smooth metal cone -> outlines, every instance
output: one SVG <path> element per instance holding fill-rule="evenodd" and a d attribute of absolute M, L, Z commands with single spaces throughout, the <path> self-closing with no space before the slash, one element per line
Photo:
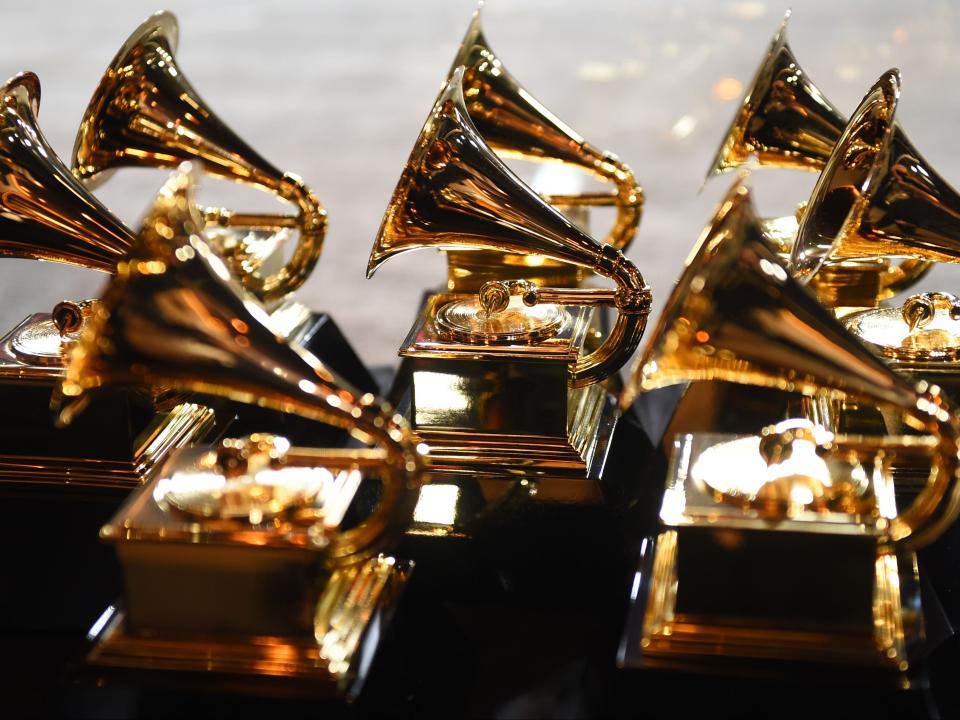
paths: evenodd
<path fill-rule="evenodd" d="M 303 284 L 320 256 L 327 217 L 318 199 L 297 176 L 282 172 L 260 155 L 219 119 L 194 89 L 176 63 L 177 23 L 171 12 L 157 12 L 138 27 L 122 47 L 104 75 L 87 108 L 73 150 L 73 173 L 82 180 L 103 181 L 111 170 L 124 166 L 175 168 L 183 161 L 192 161 L 206 173 L 233 181 L 253 185 L 297 206 L 301 214 L 296 219 L 258 214 L 244 215 L 232 213 L 236 225 L 258 227 L 299 227 L 301 237 L 289 262 L 274 274 L 263 277 L 244 270 L 258 267 L 262 261 L 256 247 L 245 248 L 231 265 L 246 287 L 266 303 L 281 300 Z"/>
<path fill-rule="evenodd" d="M 80 179 L 87 180 L 120 166 L 174 168 L 184 161 L 196 161 L 207 173 L 272 189 L 282 181 L 283 173 L 256 152 L 213 113 L 189 82 L 175 61 L 178 33 L 177 21 L 171 13 L 162 10 L 145 20 L 125 42 L 107 69 L 86 110 L 74 145 L 73 170 Z"/>
<path fill-rule="evenodd" d="M 353 437 L 384 449 L 384 507 L 403 503 L 404 512 L 390 511 L 340 541 L 339 553 L 350 554 L 361 548 L 377 548 L 385 534 L 399 530 L 398 524 L 408 521 L 424 467 L 415 440 L 402 418 L 370 394 L 362 395 L 334 375 L 315 356 L 287 342 L 269 326 L 269 317 L 260 304 L 233 282 L 224 264 L 202 239 L 202 222 L 193 200 L 192 180 L 187 172 L 177 172 L 163 187 L 129 257 L 119 266 L 83 336 L 70 353 L 62 389 L 64 399 L 75 399 L 105 385 L 157 386 L 215 395 L 298 415 L 346 429 Z M 63 408 L 61 419 L 67 423 L 79 409 L 73 403 Z"/>
<path fill-rule="evenodd" d="M 479 6 L 474 15 L 448 74 L 449 82 L 459 67 L 463 66 L 463 89 L 466 100 L 465 106 L 476 129 L 493 150 L 502 155 L 526 159 L 558 161 L 578 167 L 617 186 L 617 220 L 606 241 L 623 250 L 633 238 L 639 224 L 643 201 L 643 194 L 631 170 L 613 154 L 594 147 L 540 103 L 512 76 L 492 50 L 483 33 Z"/>
<path fill-rule="evenodd" d="M 539 255 L 593 269 L 601 249 L 601 245 L 547 203 L 500 160 L 474 125 L 465 104 L 462 82 L 465 70 L 459 68 L 441 92 L 418 138 L 391 199 L 368 262 L 367 277 L 371 277 L 385 260 L 399 253 L 421 248 L 449 250 L 481 249 Z"/>
<path fill-rule="evenodd" d="M 847 121 L 823 95 L 800 67 L 787 41 L 786 29 L 790 14 L 789 10 L 773 38 L 772 42 L 710 167 L 706 179 L 748 164 L 753 159 L 758 165 L 819 171 L 824 166 Z"/>
<path fill-rule="evenodd" d="M 449 250 L 487 250 L 540 256 L 590 269 L 617 282 L 623 302 L 615 324 L 599 348 L 579 359 L 572 371 L 571 382 L 575 387 L 594 383 L 617 371 L 633 353 L 644 331 L 649 304 L 649 292 L 638 269 L 617 250 L 586 235 L 520 180 L 495 154 L 474 127 L 465 106 L 462 84 L 463 68 L 458 69 L 442 91 L 421 132 L 389 204 L 369 259 L 367 271 L 368 279 L 385 260 L 399 253 L 422 248 Z"/>
<path fill-rule="evenodd" d="M 900 90 L 900 71 L 890 70 L 883 75 L 867 94 L 853 115 L 817 183 L 800 224 L 791 259 L 795 274 L 803 280 L 809 279 L 827 262 L 885 257 L 902 257 L 941 262 L 960 262 L 960 196 L 916 150 L 894 121 Z"/>
<path fill-rule="evenodd" d="M 0 256 L 54 261 L 110 272 L 133 243 L 133 233 L 86 189 L 60 160 L 40 130 L 37 119 L 40 97 L 40 82 L 34 73 L 22 73 L 7 81 L 0 89 L 2 116 L 0 120 Z"/>
<path fill-rule="evenodd" d="M 628 408 L 639 392 L 690 381 L 715 380 L 768 387 L 811 395 L 849 395 L 911 409 L 917 402 L 918 392 L 870 352 L 786 270 L 777 254 L 765 241 L 747 189 L 739 178 L 696 245 L 659 321 L 644 355 L 635 365 L 621 401 Z"/>

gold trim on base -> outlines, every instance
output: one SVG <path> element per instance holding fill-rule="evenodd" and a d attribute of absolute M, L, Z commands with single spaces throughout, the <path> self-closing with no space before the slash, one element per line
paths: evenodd
<path fill-rule="evenodd" d="M 130 461 L 108 461 L 89 458 L 67 458 L 0 455 L 0 484 L 13 483 L 34 483 L 123 489 L 137 486 L 156 467 L 163 463 L 173 450 L 201 441 L 214 426 L 214 411 L 207 407 L 191 403 L 181 403 L 165 413 L 160 413 L 143 433 Z"/>
<path fill-rule="evenodd" d="M 252 690 L 251 680 L 258 675 L 264 680 L 291 683 L 298 692 L 314 695 L 350 695 L 356 680 L 361 679 L 378 642 L 379 624 L 392 609 L 412 570 L 412 563 L 397 562 L 393 557 L 380 556 L 332 572 L 317 603 L 313 637 L 225 637 L 188 634 L 177 636 L 133 631 L 128 627 L 123 612 L 109 609 L 90 632 L 90 639 L 97 643 L 87 658 L 88 663 L 102 667 L 211 674 L 236 678 L 238 689 Z"/>
<path fill-rule="evenodd" d="M 878 547 L 875 565 L 876 576 L 873 601 L 874 634 L 805 631 L 759 625 L 722 623 L 707 617 L 683 615 L 676 610 L 679 581 L 677 567 L 678 531 L 668 529 L 657 537 L 640 643 L 642 657 L 641 664 L 653 667 L 693 668 L 702 669 L 705 664 L 735 660 L 796 662 L 863 666 L 904 674 L 910 669 L 906 648 L 905 615 L 912 611 L 903 607 L 901 597 L 901 572 L 916 573 L 915 556 L 911 553 L 900 559 L 908 566 L 901 569 L 897 556 L 888 548 Z M 900 681 L 909 683 L 904 675 Z"/>

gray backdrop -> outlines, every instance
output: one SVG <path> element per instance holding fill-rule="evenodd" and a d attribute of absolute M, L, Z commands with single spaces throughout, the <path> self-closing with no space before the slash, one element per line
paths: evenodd
<path fill-rule="evenodd" d="M 323 200 L 330 214 L 330 230 L 321 262 L 299 297 L 313 307 L 332 312 L 367 362 L 390 363 L 409 326 L 422 289 L 441 282 L 445 268 L 439 255 L 426 251 L 391 260 L 371 281 L 364 280 L 365 261 L 390 194 L 474 9 L 472 0 L 391 3 L 368 0 L 348 2 L 198 0 L 170 4 L 181 22 L 179 64 L 214 110 L 274 164 L 302 175 Z M 739 100 L 738 83 L 748 82 L 786 7 L 778 3 L 693 0 L 664 3 L 599 0 L 588 2 L 491 0 L 484 11 L 487 38 L 508 68 L 543 103 L 592 142 L 616 152 L 633 167 L 648 193 L 647 211 L 630 253 L 654 289 L 658 312 L 688 252 L 729 180 L 713 181 L 700 193 L 703 174 Z M 960 107 L 956 90 L 958 13 L 948 2 L 794 1 L 789 39 L 804 68 L 831 100 L 848 114 L 880 73 L 893 65 L 903 69 L 904 83 L 899 116 L 912 139 L 944 176 L 960 183 L 957 129 Z M 0 55 L 0 76 L 28 69 L 38 72 L 44 88 L 39 120 L 52 146 L 68 162 L 76 129 L 93 88 L 122 41 L 158 5 L 140 0 L 117 3 L 87 0 L 81 3 L 40 2 L 7 4 Z M 30 312 L 47 309 L 60 299 L 95 295 L 105 278 L 98 273 L 44 263 L 4 259 L 0 264 L 0 328 L 7 329 Z M 123 171 L 99 192 L 103 200 L 134 225 L 164 176 L 156 171 Z M 753 177 L 761 209 L 768 214 L 788 212 L 810 192 L 815 175 L 766 171 Z M 207 182 L 203 199 L 270 208 L 255 194 Z M 924 287 L 953 289 L 956 268 L 939 268 Z"/>

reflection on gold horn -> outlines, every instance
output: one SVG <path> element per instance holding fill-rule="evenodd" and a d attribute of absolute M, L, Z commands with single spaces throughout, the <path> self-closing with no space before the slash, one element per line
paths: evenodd
<path fill-rule="evenodd" d="M 887 540 L 908 542 L 913 548 L 933 541 L 955 518 L 960 510 L 960 459 L 958 455 L 960 424 L 936 387 L 923 382 L 915 386 L 893 372 L 844 329 L 840 322 L 794 279 L 764 240 L 746 188 L 738 183 L 721 206 L 692 253 L 645 352 L 636 364 L 621 401 L 627 407 L 639 392 L 690 381 L 715 380 L 776 388 L 813 397 L 854 398 L 899 410 L 910 425 L 938 437 L 940 452 L 926 485 L 914 503 L 892 521 L 886 531 Z"/>
<path fill-rule="evenodd" d="M 40 82 L 34 73 L 22 73 L 7 81 L 0 89 L 3 116 L 0 129 L 0 256 L 54 261 L 110 272 L 131 246 L 134 237 L 131 231 L 78 182 L 58 157 L 40 130 L 37 119 L 40 96 Z"/>
<path fill-rule="evenodd" d="M 604 241 L 624 251 L 635 235 L 641 216 L 644 196 L 631 170 L 613 154 L 593 146 L 546 109 L 510 74 L 490 47 L 482 31 L 480 9 L 475 12 L 449 73 L 449 79 L 460 65 L 465 67 L 463 83 L 467 109 L 476 128 L 494 151 L 503 156 L 563 162 L 583 169 L 616 186 L 614 194 L 583 194 L 547 198 L 552 204 L 565 206 L 586 205 L 614 205 L 617 209 L 617 222 Z"/>
<path fill-rule="evenodd" d="M 916 150 L 894 121 L 900 90 L 899 71 L 889 70 L 873 86 L 853 115 L 817 183 L 800 224 L 791 260 L 800 279 L 812 277 L 824 263 L 884 256 L 914 258 L 939 262 L 960 262 L 960 195 L 940 177 Z"/>
<path fill-rule="evenodd" d="M 844 116 L 838 112 L 813 83 L 799 65 L 787 41 L 786 28 L 790 15 L 789 11 L 777 31 L 707 174 L 707 178 L 743 166 L 753 157 L 761 165 L 818 171 L 824 166 L 846 123 Z"/>
<path fill-rule="evenodd" d="M 848 122 L 828 100 L 800 67 L 787 41 L 786 28 L 790 15 L 788 11 L 776 34 L 707 173 L 708 178 L 748 164 L 752 159 L 761 166 L 822 171 Z M 833 263 L 811 282 L 821 300 L 832 307 L 846 305 L 875 305 L 914 284 L 931 268 L 930 263 L 912 258 L 896 264 L 885 258 L 871 257 L 859 262 Z"/>
<path fill-rule="evenodd" d="M 463 85 L 467 111 L 476 129 L 490 147 L 501 157 L 513 157 L 528 160 L 558 162 L 579 168 L 615 186 L 615 191 L 543 196 L 546 201 L 559 208 L 615 206 L 616 219 L 604 242 L 622 250 L 627 248 L 635 235 L 641 218 L 644 196 L 630 168 L 614 155 L 590 144 L 537 101 L 508 71 L 490 47 L 483 33 L 479 8 L 474 14 L 448 75 L 448 81 L 460 65 L 464 67 Z M 484 281 L 536 276 L 548 278 L 551 284 L 576 285 L 576 274 L 544 258 L 497 257 L 480 251 L 467 255 L 457 251 L 449 251 L 449 274 L 448 289 L 452 291 L 477 291 Z"/>
<path fill-rule="evenodd" d="M 107 70 L 86 111 L 74 146 L 73 171 L 79 179 L 105 178 L 105 172 L 124 166 L 175 167 L 184 161 L 193 161 L 206 173 L 266 190 L 297 207 L 299 216 L 238 213 L 220 209 L 206 210 L 206 223 L 229 227 L 270 229 L 297 228 L 300 232 L 299 243 L 287 265 L 271 275 L 260 277 L 248 271 L 263 264 L 255 246 L 236 253 L 234 272 L 247 288 L 267 303 L 279 300 L 303 284 L 320 255 L 327 217 L 317 198 L 298 176 L 278 170 L 227 127 L 206 105 L 175 62 L 178 28 L 173 14 L 158 12 L 146 20 L 126 41 Z"/>
<path fill-rule="evenodd" d="M 368 262 L 368 278 L 390 256 L 420 248 L 491 251 L 541 255 L 563 263 L 586 267 L 617 282 L 618 290 L 538 288 L 525 296 L 525 303 L 615 304 L 619 312 L 616 323 L 602 346 L 578 361 L 571 380 L 577 387 L 601 380 L 617 370 L 632 355 L 644 330 L 651 295 L 638 269 L 615 248 L 602 244 L 585 234 L 523 183 L 494 153 L 474 127 L 466 108 L 463 90 L 464 68 L 458 68 L 442 91 L 423 128 L 392 197 Z"/>
<path fill-rule="evenodd" d="M 382 450 L 383 498 L 377 510 L 360 525 L 333 538 L 329 552 L 332 559 L 376 551 L 404 528 L 410 517 L 425 468 L 407 424 L 386 405 L 368 394 L 362 396 L 338 379 L 312 355 L 288 344 L 271 329 L 266 311 L 232 282 L 227 268 L 202 240 L 202 219 L 193 203 L 191 177 L 180 171 L 164 186 L 130 255 L 121 262 L 81 340 L 71 352 L 61 395 L 75 400 L 63 409 L 60 417 L 67 423 L 82 407 L 88 392 L 105 385 L 161 386 L 221 396 L 295 414 L 346 429 L 358 439 Z"/>

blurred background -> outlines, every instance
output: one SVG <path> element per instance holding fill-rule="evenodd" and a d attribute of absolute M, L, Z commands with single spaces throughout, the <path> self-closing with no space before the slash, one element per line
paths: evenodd
<path fill-rule="evenodd" d="M 368 364 L 390 364 L 412 321 L 422 292 L 445 281 L 445 262 L 436 252 L 424 251 L 392 259 L 369 281 L 364 279 L 367 258 L 389 197 L 476 6 L 473 0 L 391 3 L 369 0 L 314 2 L 307 0 L 170 0 L 180 23 L 179 66 L 215 112 L 274 165 L 302 175 L 327 207 L 330 223 L 323 257 L 298 297 L 312 307 L 332 314 Z M 632 166 L 648 196 L 639 233 L 629 252 L 654 290 L 656 315 L 669 293 L 686 256 L 732 178 L 715 179 L 701 190 L 705 171 L 787 6 L 763 1 L 678 0 L 668 3 L 603 0 L 558 3 L 554 0 L 489 0 L 483 11 L 487 40 L 511 73 L 548 108 L 595 145 L 613 151 Z M 843 113 L 849 114 L 881 72 L 894 65 L 904 72 L 899 118 L 913 142 L 946 179 L 960 185 L 960 104 L 955 81 L 960 64 L 957 9 L 948 1 L 794 0 L 789 32 L 791 46 L 808 75 Z M 39 120 L 48 140 L 67 164 L 83 111 L 107 64 L 133 29 L 158 6 L 156 0 L 97 1 L 64 4 L 42 0 L 5 6 L 0 72 L 5 78 L 25 69 L 38 73 L 43 89 Z M 0 335 L 32 312 L 47 311 L 59 300 L 97 296 L 105 278 L 101 273 L 34 261 L 1 260 L 0 265 Z M 166 174 L 158 170 L 121 170 L 96 193 L 134 228 Z M 766 170 L 755 173 L 752 180 L 763 214 L 786 214 L 809 194 L 817 175 Z M 276 209 L 276 203 L 254 191 L 205 181 L 200 200 L 245 209 Z M 921 283 L 921 289 L 956 290 L 957 267 L 939 267 Z M 607 222 L 597 214 L 593 234 L 604 236 Z"/>

